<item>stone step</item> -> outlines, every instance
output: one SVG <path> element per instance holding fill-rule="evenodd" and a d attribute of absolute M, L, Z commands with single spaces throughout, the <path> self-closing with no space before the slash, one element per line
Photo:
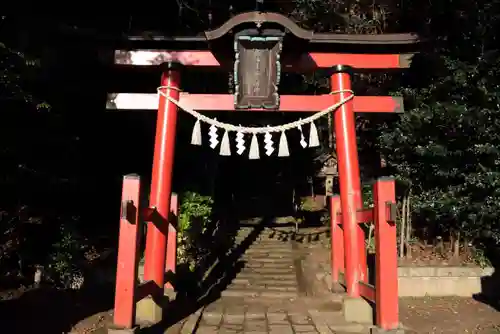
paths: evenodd
<path fill-rule="evenodd" d="M 251 286 L 255 285 L 266 286 L 271 286 L 292 287 L 296 287 L 297 283 L 295 277 L 291 277 L 290 279 L 285 280 L 281 278 L 275 279 L 271 279 L 267 278 L 263 279 L 261 277 L 248 279 L 249 278 L 243 278 L 237 277 L 232 280 L 232 284 L 239 285 L 246 285 Z"/>
<path fill-rule="evenodd" d="M 257 282 L 250 284 L 238 284 L 234 282 L 234 279 L 233 282 L 229 285 L 227 289 L 230 290 L 261 290 L 280 291 L 284 291 L 297 292 L 297 288 L 295 284 L 295 286 L 285 285 L 281 285 L 280 286 L 279 281 L 270 282 L 273 283 L 268 285 L 264 284 L 259 283 L 261 282 Z"/>
<path fill-rule="evenodd" d="M 286 250 L 282 251 L 275 252 L 271 252 L 268 250 L 248 250 L 243 254 L 242 253 L 241 258 L 246 259 L 274 259 L 272 260 L 279 259 L 277 260 L 283 259 L 291 261 L 293 261 L 293 253 Z M 267 262 L 273 262 L 269 260 L 268 260 Z"/>
<path fill-rule="evenodd" d="M 243 273 L 257 274 L 257 275 L 261 274 L 265 274 L 274 275 L 274 277 L 278 277 L 279 278 L 284 274 L 295 274 L 295 272 L 294 268 L 281 268 L 265 267 L 253 268 L 245 267 L 239 272 L 238 276 Z"/>
<path fill-rule="evenodd" d="M 277 263 L 286 264 L 290 264 L 294 263 L 294 259 L 291 255 L 287 256 L 286 256 L 275 254 L 253 253 L 255 254 L 244 254 L 238 258 L 241 260 L 247 262 L 257 263 L 264 264 Z"/>
<path fill-rule="evenodd" d="M 264 250 L 269 252 L 280 251 L 291 251 L 291 247 L 286 245 L 270 245 L 272 246 L 267 245 L 255 244 L 245 248 L 244 251 L 257 250 Z"/>
<path fill-rule="evenodd" d="M 265 255 L 258 256 L 253 254 L 249 255 L 245 254 L 240 258 L 242 259 L 249 262 L 268 263 L 293 263 L 293 258 L 290 256 L 286 256 L 275 254 L 270 254 L 267 256 L 263 256 Z"/>
<path fill-rule="evenodd" d="M 248 249 L 255 248 L 265 248 L 274 249 L 287 248 L 291 248 L 291 244 L 282 243 L 270 242 L 266 242 L 257 240 L 248 245 L 249 244 L 246 245 Z M 235 240 L 235 245 L 241 245 L 248 242 L 242 240 L 242 241 L 237 240 L 236 242 Z"/>
<path fill-rule="evenodd" d="M 370 333 L 370 327 L 364 325 L 356 323 L 350 323 L 346 321 L 342 312 L 343 311 L 316 312 L 318 311 L 311 310 L 310 313 L 312 319 L 316 325 L 318 329 L 322 326 L 327 326 L 335 333 L 343 334 L 352 333 L 366 334 Z"/>
<path fill-rule="evenodd" d="M 275 248 L 273 249 L 256 247 L 254 248 L 250 248 L 245 251 L 245 254 L 252 254 L 256 253 L 265 254 L 272 254 L 284 256 L 290 256 L 292 252 L 292 248 Z"/>
<path fill-rule="evenodd" d="M 245 231 L 246 232 L 241 232 L 233 236 L 236 238 L 243 236 L 247 236 L 250 235 L 255 238 L 262 239 L 274 240 L 274 241 L 286 239 L 288 236 L 292 236 L 285 233 L 275 233 L 261 232 L 261 233 L 257 235 L 252 231 L 249 232 Z"/>
<path fill-rule="evenodd" d="M 249 245 L 246 245 L 246 249 L 268 249 L 272 250 L 279 249 L 291 249 L 291 245 L 287 244 L 267 243 L 256 241 Z M 234 245 L 234 247 L 239 247 L 245 243 L 245 241 L 236 241 Z"/>
<path fill-rule="evenodd" d="M 294 268 L 294 264 L 290 261 L 282 262 L 262 262 L 250 260 L 246 260 L 248 261 L 245 261 L 244 267 L 249 268 Z"/>
<path fill-rule="evenodd" d="M 292 251 L 287 249 L 274 249 L 254 248 L 250 248 L 246 250 L 245 250 L 241 256 L 246 257 L 250 256 L 256 258 L 262 258 L 267 259 L 265 258 L 283 259 L 285 258 L 292 259 Z"/>
<path fill-rule="evenodd" d="M 236 237 L 244 235 L 251 235 L 258 238 L 273 238 L 273 239 L 277 236 L 275 235 L 274 235 L 270 232 L 264 231 L 260 231 L 260 233 L 258 234 L 253 230 L 246 230 L 244 231 L 240 231 L 236 234 L 234 236 Z"/>
<path fill-rule="evenodd" d="M 261 257 L 268 257 L 271 255 L 274 257 L 291 257 L 292 253 L 292 250 L 287 248 L 279 248 L 257 247 L 253 247 L 245 250 L 244 254 L 250 254 L 255 255 L 255 253 L 259 253 L 262 254 Z"/>
<path fill-rule="evenodd" d="M 253 272 L 246 270 L 248 271 L 241 271 L 236 277 L 236 279 L 249 280 L 270 280 L 277 279 L 277 278 L 281 281 L 289 282 L 290 281 L 296 282 L 296 276 L 295 272 L 279 273 L 278 276 L 274 273 L 259 273 Z"/>
<path fill-rule="evenodd" d="M 257 250 L 261 250 L 266 251 L 270 253 L 274 252 L 287 251 L 291 251 L 291 247 L 286 246 L 284 247 L 280 245 L 273 246 L 259 245 L 253 245 L 249 247 L 244 251 Z"/>
<path fill-rule="evenodd" d="M 290 243 L 274 239 L 269 239 L 258 238 L 254 239 L 251 239 L 252 243 L 250 244 L 255 245 L 271 245 L 271 246 L 275 245 L 290 246 Z M 248 237 L 244 236 L 246 237 L 238 237 L 233 241 L 240 243 L 248 240 Z"/>
<path fill-rule="evenodd" d="M 264 298 L 281 299 L 289 299 L 298 297 L 298 293 L 295 291 L 280 291 L 272 290 L 267 288 L 263 289 L 251 288 L 253 289 L 243 287 L 243 288 L 236 289 L 235 287 L 231 287 L 226 290 L 222 291 L 221 296 L 224 297 L 252 298 L 260 297 Z"/>

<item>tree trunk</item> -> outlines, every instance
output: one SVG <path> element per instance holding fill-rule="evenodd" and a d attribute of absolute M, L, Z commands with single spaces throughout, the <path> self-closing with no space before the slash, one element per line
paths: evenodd
<path fill-rule="evenodd" d="M 405 234 L 406 228 L 406 207 L 407 197 L 405 196 L 403 197 L 402 206 L 402 210 L 400 222 L 400 230 L 399 257 L 402 258 L 404 257 Z"/>
<path fill-rule="evenodd" d="M 409 190 L 408 195 L 408 197 L 406 203 L 407 208 L 406 209 L 406 254 L 407 258 L 411 258 L 412 257 L 411 246 L 410 241 L 411 243 L 412 232 L 411 211 L 411 206 L 410 208 L 411 202 L 411 190 Z"/>
<path fill-rule="evenodd" d="M 449 233 L 449 252 L 452 253 L 454 252 L 454 249 L 455 239 L 453 230 L 450 230 Z"/>
<path fill-rule="evenodd" d="M 460 232 L 456 232 L 456 236 L 455 240 L 453 244 L 453 255 L 455 258 L 459 258 L 460 254 Z"/>
<path fill-rule="evenodd" d="M 470 255 L 470 250 L 469 241 L 465 238 L 464 238 L 462 243 L 463 245 L 463 255 L 464 253 L 466 257 L 469 257 Z"/>

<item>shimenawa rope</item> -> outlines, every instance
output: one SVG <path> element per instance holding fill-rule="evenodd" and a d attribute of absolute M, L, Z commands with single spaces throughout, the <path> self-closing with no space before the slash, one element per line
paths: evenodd
<path fill-rule="evenodd" d="M 236 126 L 232 124 L 221 122 L 215 119 L 212 119 L 190 108 L 182 105 L 179 101 L 167 96 L 163 90 L 172 89 L 179 90 L 177 87 L 161 86 L 157 88 L 158 93 L 181 109 L 190 114 L 197 119 L 201 121 L 222 129 L 229 131 L 254 134 L 262 134 L 276 132 L 281 132 L 293 129 L 311 123 L 333 111 L 354 98 L 354 92 L 351 90 L 340 90 L 331 92 L 330 94 L 350 93 L 350 96 L 344 98 L 340 101 L 327 108 L 312 115 L 306 118 L 297 120 L 297 121 L 276 126 L 256 127 L 252 127 Z"/>

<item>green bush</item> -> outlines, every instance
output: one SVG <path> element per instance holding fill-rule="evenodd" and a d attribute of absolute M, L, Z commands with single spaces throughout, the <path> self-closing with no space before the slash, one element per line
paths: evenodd
<path fill-rule="evenodd" d="M 193 270 L 203 254 L 207 251 L 207 246 L 204 237 L 211 222 L 212 211 L 213 207 L 213 199 L 209 196 L 204 196 L 194 192 L 184 192 L 180 198 L 180 208 L 178 228 L 178 260 L 179 264 L 188 264 L 190 269 Z"/>

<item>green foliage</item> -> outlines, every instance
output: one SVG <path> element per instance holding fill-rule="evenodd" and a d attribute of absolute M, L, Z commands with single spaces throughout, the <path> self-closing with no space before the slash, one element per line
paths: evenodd
<path fill-rule="evenodd" d="M 203 241 L 203 237 L 209 227 L 211 220 L 213 205 L 213 199 L 209 196 L 203 196 L 195 192 L 184 192 L 180 199 L 181 206 L 180 207 L 178 231 L 178 243 L 179 247 L 178 251 L 179 263 L 188 263 L 191 270 L 194 270 L 198 260 L 205 253 L 205 247 Z"/>
<path fill-rule="evenodd" d="M 369 208 L 373 206 L 373 186 L 369 184 L 365 184 L 362 186 L 363 206 L 365 208 Z"/>
<path fill-rule="evenodd" d="M 66 288 L 70 288 L 75 282 L 75 277 L 81 276 L 81 268 L 85 259 L 85 252 L 87 249 L 86 245 L 87 243 L 83 237 L 79 235 L 72 225 L 73 222 L 69 222 L 65 224 L 61 224 L 58 239 L 53 245 L 51 253 L 49 254 L 47 273 L 47 278 L 57 285 Z"/>
<path fill-rule="evenodd" d="M 213 199 L 209 196 L 203 196 L 195 192 L 187 192 L 182 195 L 181 200 L 181 204 L 179 218 L 180 220 L 179 229 L 181 232 L 185 232 L 189 230 L 194 222 L 198 222 L 198 220 L 208 223 L 212 212 Z"/>
<path fill-rule="evenodd" d="M 411 184 L 414 194 L 413 203 L 415 216 L 426 226 L 430 226 L 442 233 L 455 233 L 460 231 L 461 235 L 470 240 L 480 237 L 492 237 L 500 242 L 500 225 L 498 220 L 500 197 L 500 56 L 496 45 L 491 44 L 491 29 L 499 24 L 498 17 L 489 12 L 490 2 L 470 2 L 477 11 L 462 16 L 456 30 L 444 33 L 437 45 L 441 54 L 424 55 L 423 59 L 429 66 L 428 85 L 411 85 L 399 91 L 405 97 L 407 110 L 397 123 L 382 126 L 383 133 L 379 141 L 390 168 L 404 183 Z M 448 8 L 450 16 L 456 19 L 461 7 Z M 462 45 L 458 49 L 456 43 Z"/>
<path fill-rule="evenodd" d="M 493 266 L 490 260 L 488 258 L 482 248 L 475 248 L 473 249 L 472 258 L 473 262 L 480 266 L 482 268 Z"/>
<path fill-rule="evenodd" d="M 35 76 L 36 70 L 40 68 L 40 64 L 39 60 L 30 57 L 22 52 L 7 47 L 4 43 L 0 42 L 0 88 L 2 92 L 0 96 L 0 100 L 9 101 L 20 101 L 33 106 L 38 110 L 46 110 L 50 109 L 50 105 L 45 102 L 38 100 L 29 92 L 25 88 Z"/>

